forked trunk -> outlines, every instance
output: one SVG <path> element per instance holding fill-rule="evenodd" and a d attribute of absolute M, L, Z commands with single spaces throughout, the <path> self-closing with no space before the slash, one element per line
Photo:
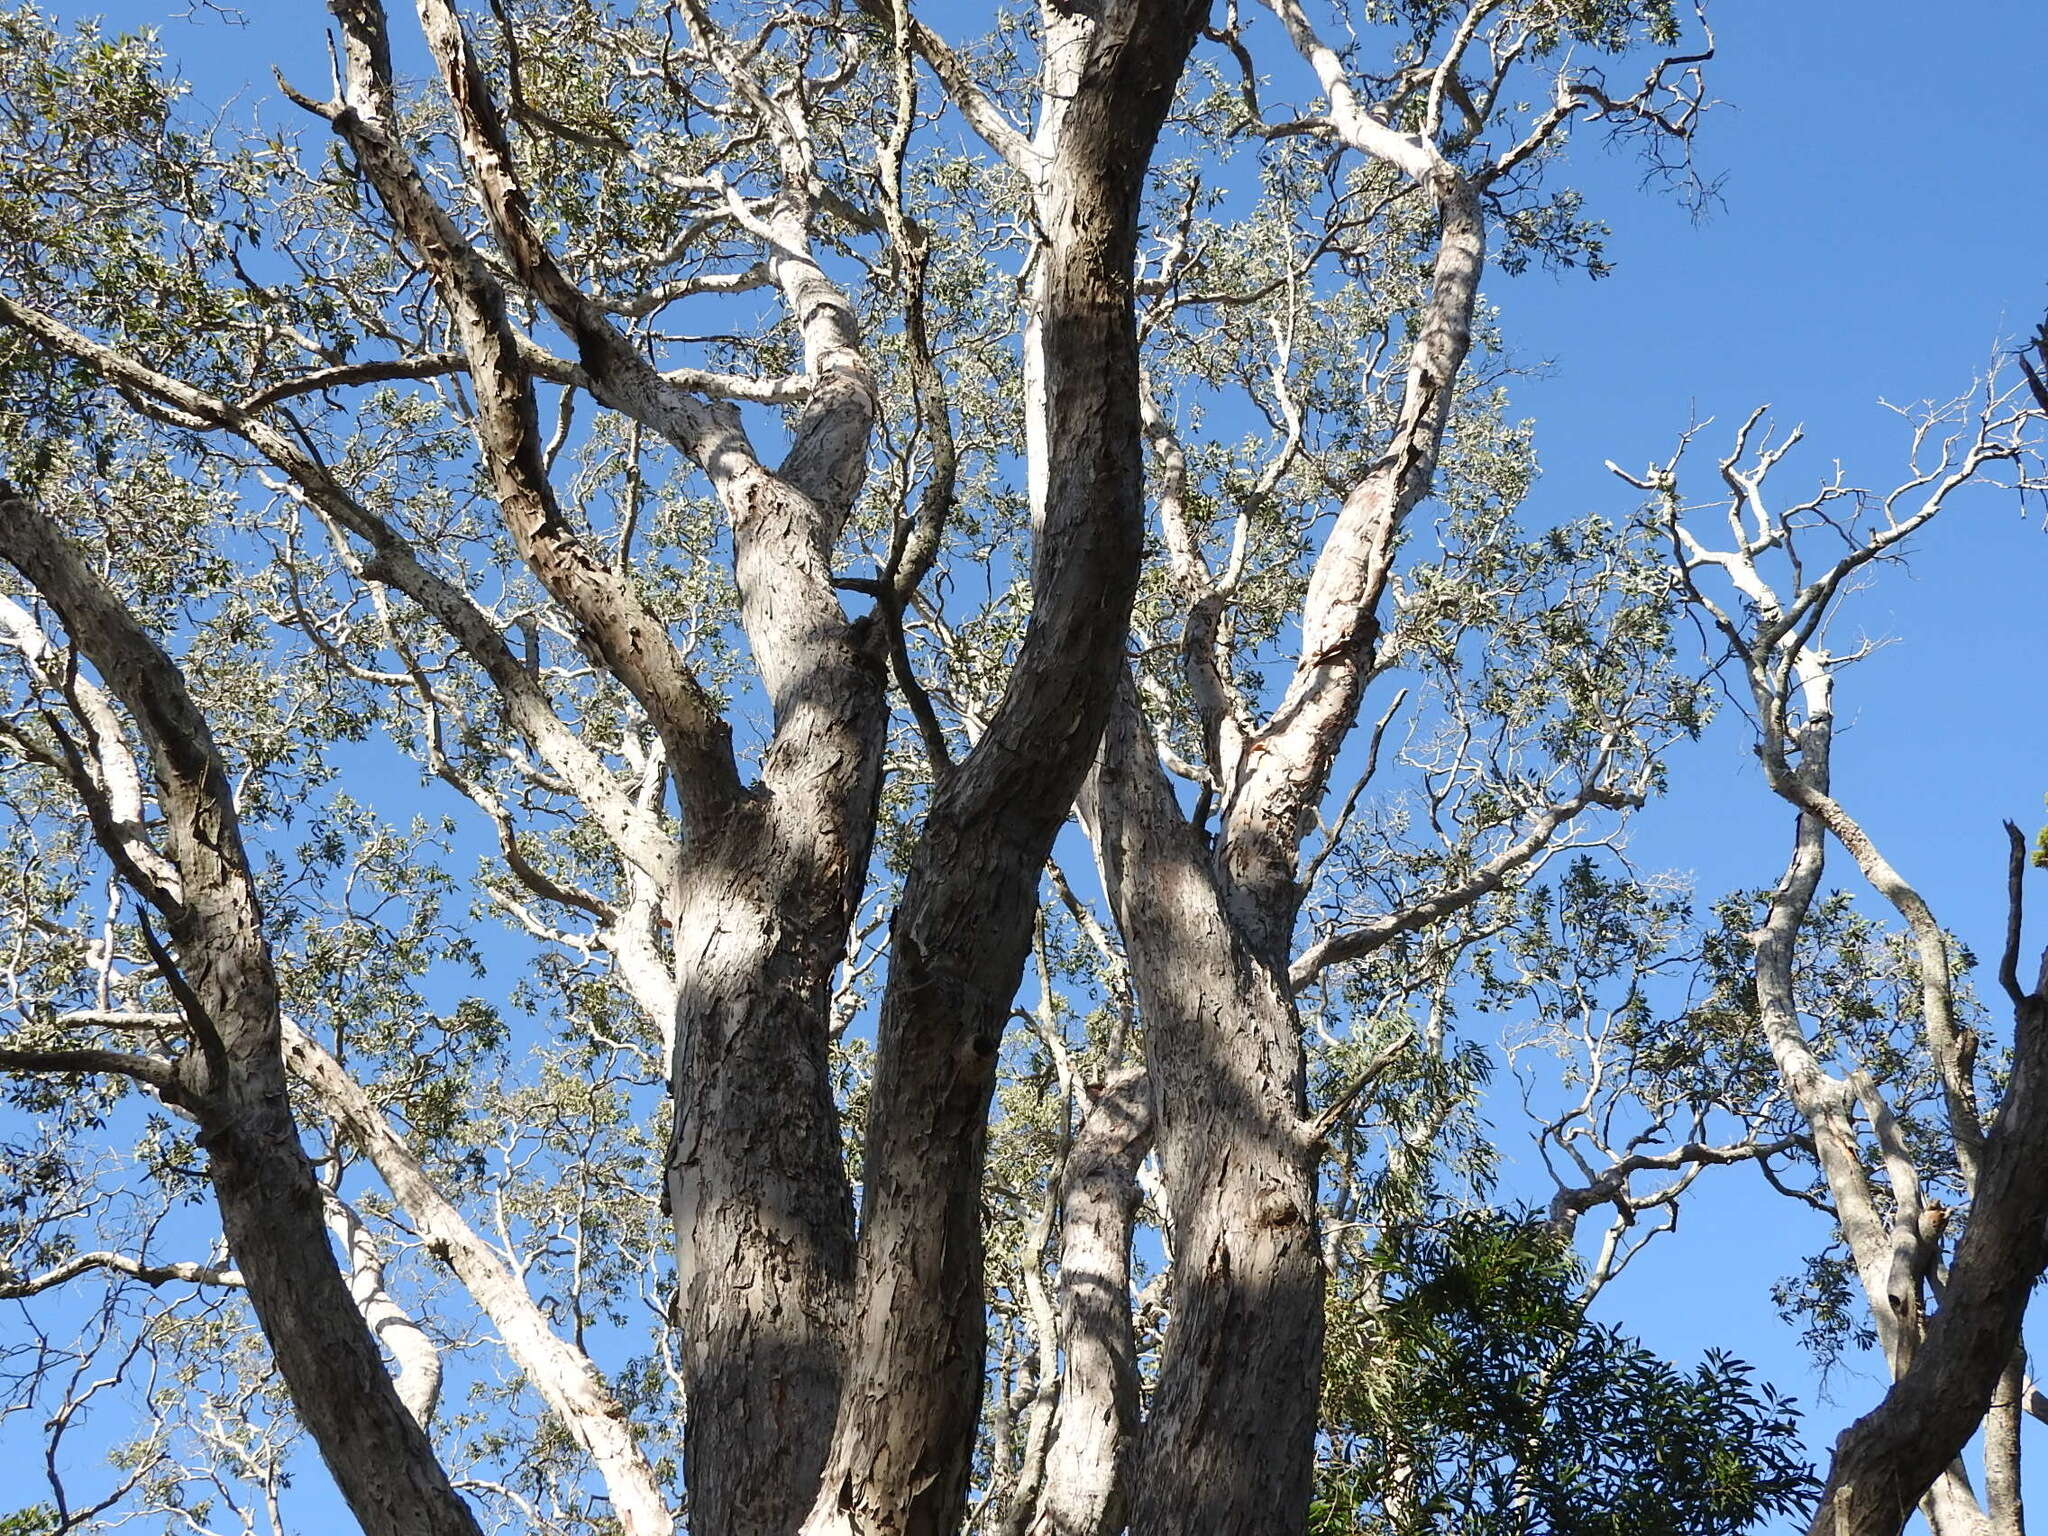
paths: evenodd
<path fill-rule="evenodd" d="M 333 1258 L 314 1173 L 300 1146 L 279 1070 L 248 1105 L 202 1133 L 228 1246 L 295 1407 L 366 1536 L 477 1536 L 479 1527 L 451 1485 L 419 1424 L 404 1407 Z"/>
<path fill-rule="evenodd" d="M 1304 1115 L 1305 1063 L 1284 966 L 1254 955 L 1227 915 L 1203 847 L 1165 781 L 1130 688 L 1113 717 L 1089 808 L 1146 1027 L 1147 1054 L 1158 1091 L 1157 1136 L 1174 1245 L 1167 1335 L 1141 1448 L 1130 1522 L 1134 1536 L 1198 1531 L 1233 1536 L 1303 1530 L 1309 1506 L 1322 1351 L 1324 1275 L 1316 1227 L 1316 1151 Z"/>

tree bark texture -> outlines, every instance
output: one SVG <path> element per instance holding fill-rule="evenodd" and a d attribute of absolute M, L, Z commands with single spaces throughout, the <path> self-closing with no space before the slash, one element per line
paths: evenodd
<path fill-rule="evenodd" d="M 477 1536 L 476 1520 L 450 1484 L 423 1429 L 402 1402 L 334 1258 L 324 1219 L 323 1195 L 301 1145 L 289 1100 L 281 1048 L 277 980 L 226 771 L 207 724 L 174 664 L 43 514 L 16 496 L 0 497 L 0 552 L 61 614 L 73 640 L 135 720 L 147 742 L 178 891 L 166 897 L 164 914 L 177 960 L 165 977 L 177 992 L 198 1047 L 177 1062 L 176 1099 L 197 1118 L 227 1242 L 298 1414 L 367 1536 Z"/>
<path fill-rule="evenodd" d="M 1135 1171 L 1153 1141 L 1153 1115 L 1149 1077 L 1142 1066 L 1122 1067 L 1102 1085 L 1075 1138 L 1062 1171 L 1057 1334 L 1064 1360 L 1044 1480 L 1029 1527 L 1030 1536 L 1113 1536 L 1125 1526 L 1139 1413 L 1139 1384 L 1130 1300 L 1130 1248 L 1139 1197 Z"/>
<path fill-rule="evenodd" d="M 1397 136 L 1359 110 L 1335 118 L 1339 131 L 1368 153 L 1385 154 L 1428 189 L 1440 217 L 1431 293 L 1411 348 L 1401 409 L 1388 450 L 1348 492 L 1307 584 L 1297 667 L 1271 719 L 1242 740 L 1236 731 L 1206 730 L 1222 802 L 1213 851 L 1179 807 L 1141 715 L 1135 686 L 1126 686 L 1105 741 L 1089 818 L 1141 1004 L 1158 1107 L 1158 1143 L 1175 1247 L 1168 1327 L 1130 1515 L 1134 1533 L 1301 1531 L 1310 1502 L 1323 1340 L 1323 1269 L 1315 1217 L 1319 1139 L 1307 1116 L 1305 1062 L 1289 974 L 1299 908 L 1301 843 L 1372 674 L 1381 607 L 1403 522 L 1429 492 L 1469 343 L 1486 242 L 1478 189 L 1427 145 Z M 1196 696 L 1215 680 L 1194 657 Z M 1337 68 L 1333 54 L 1311 48 L 1317 67 Z M 1200 649 L 1200 599 L 1189 628 Z M 1355 102 L 1326 81 L 1337 105 Z"/>
<path fill-rule="evenodd" d="M 815 1497 L 837 1407 L 854 1255 L 854 1221 L 829 1073 L 828 994 L 851 916 L 842 903 L 818 898 L 847 883 L 801 879 L 815 848 L 804 828 L 785 826 L 772 806 L 734 826 L 732 837 L 697 846 L 676 922 L 679 995 L 674 1128 L 666 1185 L 678 1244 L 683 1363 L 689 1416 L 685 1461 L 693 1530 L 759 1536 L 791 1531 Z M 849 852 L 855 872 L 865 868 L 865 847 Z"/>
<path fill-rule="evenodd" d="M 1091 798 L 1102 861 L 1145 1023 L 1148 1060 L 1158 1089 L 1157 1135 L 1174 1245 L 1167 1335 L 1142 1443 L 1130 1519 L 1133 1536 L 1179 1532 L 1260 1533 L 1301 1528 L 1310 1500 L 1323 1333 L 1323 1270 L 1316 1228 L 1316 1144 L 1305 1117 L 1305 1063 L 1286 975 L 1252 952 L 1226 911 L 1203 845 L 1165 779 L 1130 687 L 1112 719 Z"/>
<path fill-rule="evenodd" d="M 974 751 L 937 788 L 892 925 L 891 970 L 880 1017 L 860 1249 L 848 1375 L 823 1486 L 806 1531 L 951 1536 L 961 1518 L 982 1388 L 985 1329 L 980 1184 L 988 1110 L 1003 1029 L 1027 957 L 1043 865 L 1093 757 L 1116 686 L 1144 536 L 1133 271 L 1142 188 L 1153 145 L 1206 6 L 1201 0 L 1134 0 L 1106 9 L 1068 111 L 1040 204 L 1046 244 L 1043 331 L 1051 446 L 1046 514 L 1034 555 L 1032 615 L 1007 687 Z"/>

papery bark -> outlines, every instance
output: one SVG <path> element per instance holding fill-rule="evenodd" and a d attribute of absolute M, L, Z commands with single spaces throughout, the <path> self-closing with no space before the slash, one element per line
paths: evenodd
<path fill-rule="evenodd" d="M 1050 449 L 1044 521 L 1034 554 L 1031 619 L 1003 696 L 974 750 L 936 789 L 892 925 L 891 971 L 879 1022 L 850 1365 L 823 1486 L 806 1532 L 952 1533 L 961 1519 L 981 1393 L 985 1332 L 980 1177 L 1000 1040 L 1028 953 L 1043 865 L 1092 758 L 1114 693 L 1142 547 L 1142 475 L 1132 283 L 1141 192 L 1154 140 L 1207 5 L 1193 0 L 1136 0 L 1105 11 L 1066 113 L 1040 207 L 1045 238 L 1042 331 Z"/>

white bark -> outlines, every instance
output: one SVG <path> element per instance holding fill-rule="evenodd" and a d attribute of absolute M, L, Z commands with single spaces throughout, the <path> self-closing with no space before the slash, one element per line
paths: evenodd
<path fill-rule="evenodd" d="M 283 1022 L 283 1043 L 287 1067 L 376 1169 L 431 1254 L 448 1266 L 491 1322 L 507 1352 L 576 1443 L 592 1458 L 611 1500 L 613 1514 L 627 1536 L 672 1536 L 675 1526 L 664 1495 L 624 1413 L 593 1364 L 580 1348 L 556 1334 L 545 1314 L 499 1253 L 473 1228 L 347 1070 L 294 1023 Z"/>
<path fill-rule="evenodd" d="M 378 1240 L 348 1203 L 329 1191 L 325 1204 L 327 1224 L 343 1255 L 352 1296 L 371 1332 L 391 1357 L 396 1368 L 394 1384 L 402 1403 L 424 1430 L 430 1426 L 439 1401 L 442 1373 L 439 1349 L 411 1315 L 391 1295 L 386 1284 L 384 1255 Z"/>

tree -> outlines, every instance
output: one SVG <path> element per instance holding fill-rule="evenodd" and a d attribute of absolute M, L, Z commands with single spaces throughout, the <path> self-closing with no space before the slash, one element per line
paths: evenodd
<path fill-rule="evenodd" d="M 1911 422 L 1907 477 L 1883 494 L 1849 485 L 1841 469 L 1810 498 L 1786 506 L 1773 500 L 1767 480 L 1801 435 L 1759 436 L 1764 411 L 1753 412 L 1720 465 L 1730 539 L 1716 547 L 1688 526 L 1679 489 L 1680 452 L 1633 483 L 1658 498 L 1687 600 L 1709 617 L 1748 688 L 1766 784 L 1799 812 L 1794 852 L 1754 934 L 1754 1016 L 1789 1098 L 1801 1117 L 1894 1383 L 1881 1404 L 1842 1436 L 1813 1531 L 1897 1531 L 1922 1497 L 1933 1529 L 2008 1531 L 2020 1528 L 2018 1427 L 2027 1379 L 2020 1330 L 2028 1296 L 2047 1263 L 2048 1181 L 2038 1176 L 2045 1125 L 2034 1109 L 2042 1050 L 2042 989 L 2021 986 L 2023 838 L 2009 821 L 2008 922 L 1998 980 L 2015 1014 L 2010 1056 L 1987 1085 L 1951 940 L 1916 887 L 1896 869 L 1831 786 L 1836 674 L 1863 652 L 1835 653 L 1821 639 L 1833 609 L 1857 573 L 1908 541 L 1978 475 L 2005 468 L 2021 491 L 2040 483 L 2023 435 L 2032 415 L 2020 394 L 1988 380 L 1979 396 L 1928 409 Z M 1931 1070 L 1934 1134 L 1911 1137 L 1886 1095 L 1887 1073 L 1855 1055 L 1853 1035 L 1826 1041 L 1822 1050 L 1849 1057 L 1848 1072 L 1832 1072 L 1803 1026 L 1797 947 L 1809 928 L 1829 842 L 1844 849 L 1904 925 L 1911 991 L 1896 1016 L 1910 1021 L 1908 1042 Z M 1985 1500 L 1981 1506 L 1956 1458 L 1981 1427 L 1986 1435 Z M 1946 1236 L 1950 1209 L 1933 1196 L 1939 1186 L 1968 1211 L 1960 1239 Z M 1887 1199 L 1878 1198 L 1871 1163 L 1883 1169 Z M 1788 573 L 1779 585 L 1766 572 L 1773 559 Z M 1861 1111 L 1871 1149 L 1854 1122 Z"/>
<path fill-rule="evenodd" d="M 1682 178 L 1709 53 L 1659 0 L 1399 5 L 1340 54 L 1294 0 L 1259 19 L 1175 0 L 1047 7 L 962 47 L 895 4 L 418 7 L 416 31 L 372 0 L 335 0 L 332 91 L 284 87 L 310 129 L 193 124 L 148 44 L 7 11 L 0 214 L 0 557 L 21 580 L 7 600 L 10 1024 L 0 1056 L 44 1144 L 13 1176 L 3 1293 L 63 1297 L 96 1275 L 109 1303 L 71 1349 L 38 1349 L 23 1392 L 64 1398 L 59 1362 L 146 1358 L 182 1382 L 89 1511 L 53 1486 L 60 1529 L 128 1501 L 199 1522 L 209 1500 L 282 1499 L 292 1423 L 260 1375 L 218 1363 L 250 1341 L 226 1295 L 245 1295 L 296 1412 L 365 1530 L 600 1529 L 706 1532 L 1303 1530 L 1324 1418 L 1325 1287 L 1416 1247 L 1450 1148 L 1475 1148 L 1471 1069 L 1444 1020 L 1528 926 L 1546 859 L 1611 839 L 1705 707 L 1676 657 L 1663 513 L 1535 531 L 1515 521 L 1530 448 L 1486 379 L 1485 260 L 1598 264 L 1598 231 L 1549 175 L 1577 124 L 1607 122 Z M 1776 1426 L 1732 1370 L 1687 1385 L 1571 1319 L 1554 1332 L 1562 1362 L 1712 1409 L 1763 1470 L 1724 1522 L 1790 1495 Z M 1634 1175 L 1782 1153 L 1757 1136 L 1611 1161 L 1552 1227 L 1627 1193 Z M 429 787 L 372 795 L 343 760 L 393 748 Z M 185 1204 L 210 1187 L 226 1252 L 164 1261 L 154 1249 L 212 1240 Z M 1650 50 L 1632 92 L 1585 60 Z M 474 1331 L 504 1351 L 509 1385 L 466 1363 Z M 639 1328 L 646 1354 L 602 1371 L 617 1331 Z M 181 1287 L 137 1329 L 121 1314 L 156 1287 Z M 1074 812 L 1099 873 L 1075 878 Z M 1360 734 L 1368 692 L 1408 679 Z"/>
<path fill-rule="evenodd" d="M 1332 1531 L 1611 1532 L 1740 1532 L 1769 1514 L 1802 1510 L 1812 1482 L 1796 1448 L 1796 1413 L 1768 1386 L 1752 1390 L 1742 1364 L 1712 1355 L 1689 1379 L 1615 1331 L 1588 1326 L 1567 1251 L 1549 1225 L 1473 1212 L 1428 1233 L 1409 1231 L 1375 1257 L 1392 1285 L 1376 1285 L 1362 1317 L 1339 1300 L 1332 1315 L 1333 1353 L 1343 1357 L 1327 1379 L 1324 1415 L 1335 1449 L 1319 1466 L 1316 1527 Z"/>

